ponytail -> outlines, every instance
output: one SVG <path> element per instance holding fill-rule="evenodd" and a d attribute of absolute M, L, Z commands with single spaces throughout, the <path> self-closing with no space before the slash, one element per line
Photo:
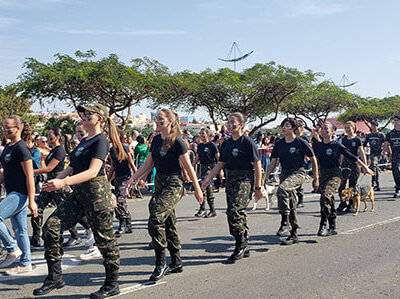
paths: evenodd
<path fill-rule="evenodd" d="M 70 150 L 71 146 L 70 145 L 70 141 L 63 131 L 59 128 L 52 128 L 51 130 L 53 131 L 55 136 L 60 136 L 60 144 L 62 144 L 63 145 L 65 150 L 68 155 L 70 154 Z"/>
<path fill-rule="evenodd" d="M 171 123 L 171 127 L 169 135 L 163 140 L 162 149 L 166 151 L 168 151 L 173 145 L 175 143 L 176 137 L 181 137 L 181 129 L 178 114 L 169 109 L 161 109 L 161 111 L 165 114 L 168 119 L 172 121 Z"/>
<path fill-rule="evenodd" d="M 125 151 L 121 142 L 120 135 L 111 117 L 107 117 L 107 126 L 109 138 L 111 142 L 115 152 L 117 158 L 119 162 L 123 162 L 122 161 L 127 159 L 128 155 Z"/>

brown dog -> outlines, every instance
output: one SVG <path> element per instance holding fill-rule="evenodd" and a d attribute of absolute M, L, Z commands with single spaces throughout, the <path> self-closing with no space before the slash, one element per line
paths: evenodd
<path fill-rule="evenodd" d="M 341 193 L 341 197 L 343 201 L 352 199 L 355 212 L 352 216 L 357 216 L 359 212 L 360 206 L 360 200 L 364 201 L 364 212 L 366 211 L 368 206 L 366 198 L 369 197 L 372 206 L 370 211 L 374 211 L 374 191 L 372 187 L 373 186 L 362 185 L 364 186 L 357 186 L 357 188 L 353 188 L 344 189 Z"/>

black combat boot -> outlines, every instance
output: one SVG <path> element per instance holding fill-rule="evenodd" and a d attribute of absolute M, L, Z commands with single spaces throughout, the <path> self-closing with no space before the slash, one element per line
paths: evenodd
<path fill-rule="evenodd" d="M 155 250 L 156 258 L 156 265 L 154 270 L 152 274 L 149 279 L 152 281 L 157 281 L 163 278 L 168 271 L 169 268 L 167 264 L 166 263 L 166 255 L 164 247 L 163 249 L 157 249 Z"/>
<path fill-rule="evenodd" d="M 245 235 L 238 235 L 240 236 L 235 236 L 235 240 L 236 240 L 235 244 L 235 248 L 232 254 L 228 259 L 228 261 L 233 263 L 237 260 L 241 259 L 244 257 L 248 257 L 250 256 L 250 252 L 248 246 L 248 240 L 243 236 Z"/>
<path fill-rule="evenodd" d="M 208 214 L 207 213 L 207 217 L 213 217 L 217 216 L 216 209 L 215 211 L 214 201 L 210 201 L 208 202 L 210 210 Z"/>
<path fill-rule="evenodd" d="M 195 217 L 206 217 L 207 215 L 206 211 L 204 209 L 200 208 L 199 210 L 195 215 Z"/>
<path fill-rule="evenodd" d="M 345 201 L 341 201 L 337 209 L 338 212 L 342 212 L 347 206 L 346 202 Z"/>
<path fill-rule="evenodd" d="M 99 299 L 114 296 L 120 294 L 118 283 L 119 270 L 114 270 L 106 269 L 106 278 L 104 284 L 99 290 L 95 292 L 90 294 L 90 299 Z"/>
<path fill-rule="evenodd" d="M 181 273 L 183 270 L 182 260 L 180 256 L 180 251 L 175 249 L 170 249 L 172 250 L 169 250 L 171 258 L 171 263 L 168 265 L 169 269 L 167 273 L 165 274 L 177 273 Z"/>
<path fill-rule="evenodd" d="M 289 224 L 289 215 L 282 215 L 281 213 L 281 225 L 279 229 L 276 234 L 276 235 L 281 237 L 286 236 L 288 235 L 291 229 L 291 226 Z"/>
<path fill-rule="evenodd" d="M 329 227 L 328 234 L 329 236 L 336 235 L 337 235 L 336 226 L 336 218 L 328 218 L 329 223 Z"/>
<path fill-rule="evenodd" d="M 281 245 L 292 245 L 299 242 L 298 240 L 297 231 L 298 230 L 292 230 L 289 237 L 283 241 L 282 241 Z"/>
<path fill-rule="evenodd" d="M 396 185 L 395 194 L 394 193 L 393 198 L 399 198 L 400 197 L 400 193 L 398 188 L 397 187 Z"/>
<path fill-rule="evenodd" d="M 379 186 L 379 182 L 376 182 L 376 184 L 374 188 L 374 191 L 381 191 L 380 187 Z"/>
<path fill-rule="evenodd" d="M 132 227 L 131 219 L 129 218 L 130 219 L 125 219 L 125 233 L 128 234 L 132 233 L 133 232 Z"/>
<path fill-rule="evenodd" d="M 44 282 L 42 286 L 38 288 L 33 291 L 33 295 L 38 296 L 44 295 L 49 293 L 53 290 L 62 288 L 66 285 L 62 278 L 61 261 L 47 261 L 48 272 L 48 276 L 46 277 Z"/>
<path fill-rule="evenodd" d="M 119 225 L 118 229 L 115 233 L 115 237 L 117 238 L 121 237 L 121 236 L 125 231 L 126 223 L 126 219 L 119 219 Z"/>
<path fill-rule="evenodd" d="M 323 237 L 328 235 L 327 223 L 327 219 L 324 217 L 322 217 L 320 223 L 320 225 L 319 230 L 317 234 L 319 235 L 317 236 L 323 236 Z"/>

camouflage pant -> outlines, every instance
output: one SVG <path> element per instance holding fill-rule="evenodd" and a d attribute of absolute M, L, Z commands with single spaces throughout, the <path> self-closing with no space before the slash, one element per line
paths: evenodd
<path fill-rule="evenodd" d="M 299 187 L 304 183 L 306 171 L 302 168 L 298 169 L 284 170 L 283 169 L 279 177 L 280 183 L 277 192 L 278 203 L 279 213 L 284 216 L 289 216 L 289 218 L 292 228 L 295 229 L 298 227 L 297 222 L 296 212 L 297 204 L 297 199 L 296 192 Z"/>
<path fill-rule="evenodd" d="M 115 210 L 115 214 L 117 219 L 126 219 L 131 220 L 131 215 L 129 211 L 127 203 L 126 188 L 127 183 L 130 177 L 128 176 L 124 176 L 126 177 L 116 177 L 114 180 L 115 194 L 117 202 L 117 206 Z"/>
<path fill-rule="evenodd" d="M 374 176 L 372 176 L 372 184 L 376 183 L 377 186 L 379 186 L 379 167 L 377 166 L 379 163 L 381 155 L 381 153 L 371 153 L 370 158 L 370 169 L 374 171 Z"/>
<path fill-rule="evenodd" d="M 210 184 L 205 191 L 204 193 L 203 191 L 203 196 L 204 200 L 200 207 L 201 210 L 205 210 L 205 200 L 206 198 L 210 209 L 210 210 L 214 210 L 214 196 L 212 188 L 212 185 Z M 209 174 L 211 170 L 215 165 L 216 164 L 211 164 L 203 165 L 205 164 L 200 164 L 200 176 L 202 180 Z"/>
<path fill-rule="evenodd" d="M 249 229 L 247 223 L 246 209 L 251 199 L 254 186 L 254 171 L 232 171 L 227 170 L 226 188 L 227 210 L 227 216 L 230 234 L 235 237 L 243 235 L 247 239 L 249 239 Z"/>
<path fill-rule="evenodd" d="M 391 163 L 392 161 L 392 173 L 396 187 L 397 190 L 400 190 L 400 153 L 393 153 Z"/>
<path fill-rule="evenodd" d="M 346 184 L 348 180 L 349 182 L 349 187 L 356 187 L 360 173 L 360 167 L 354 162 L 349 161 L 345 159 L 344 160 L 342 164 L 342 178 L 340 186 L 338 190 L 339 190 L 339 197 L 342 191 L 342 190 L 346 189 Z"/>
<path fill-rule="evenodd" d="M 320 191 L 321 195 L 320 199 L 321 215 L 322 220 L 332 219 L 336 219 L 336 214 L 334 194 L 338 189 L 341 182 L 341 170 L 338 168 L 326 169 L 320 168 Z"/>
<path fill-rule="evenodd" d="M 82 217 L 86 216 L 92 229 L 94 236 L 96 245 L 102 254 L 105 268 L 111 271 L 118 270 L 120 262 L 119 248 L 115 238 L 112 225 L 113 219 L 113 211 L 111 199 L 111 190 L 110 185 L 105 177 L 97 177 L 74 187 L 74 191 L 59 206 L 47 220 L 43 229 L 43 235 L 45 250 L 45 257 L 47 261 L 57 261 L 61 260 L 63 254 L 62 243 L 62 232 L 66 229 L 68 229 L 75 225 Z"/>
<path fill-rule="evenodd" d="M 54 202 L 58 206 L 63 201 L 64 201 L 71 192 L 71 188 L 67 187 L 60 190 L 49 192 L 42 191 L 36 199 L 38 215 L 37 217 L 31 217 L 31 223 L 33 232 L 32 235 L 32 240 L 39 241 L 41 237 L 40 234 L 43 223 L 43 214 L 45 209 L 49 203 Z M 71 237 L 75 239 L 79 237 L 75 226 L 70 228 Z"/>
<path fill-rule="evenodd" d="M 304 200 L 304 190 L 301 184 L 300 187 L 296 189 L 296 194 L 297 200 L 300 205 L 300 203 L 302 204 Z"/>
<path fill-rule="evenodd" d="M 153 245 L 156 250 L 166 248 L 170 250 L 179 250 L 181 246 L 178 235 L 176 225 L 175 207 L 182 197 L 183 193 L 183 179 L 181 175 L 166 175 L 157 173 L 155 179 L 155 191 L 149 203 L 149 213 L 150 211 L 148 226 L 149 235 L 151 236 Z"/>

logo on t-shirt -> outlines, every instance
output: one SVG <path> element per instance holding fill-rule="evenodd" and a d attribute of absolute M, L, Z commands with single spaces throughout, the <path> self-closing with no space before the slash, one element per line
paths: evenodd
<path fill-rule="evenodd" d="M 328 148 L 326 151 L 326 155 L 330 156 L 330 154 L 331 156 L 333 152 L 331 148 Z"/>
<path fill-rule="evenodd" d="M 355 147 L 356 145 L 356 143 L 354 141 L 351 143 L 352 147 Z"/>
<path fill-rule="evenodd" d="M 289 149 L 289 153 L 292 154 L 294 154 L 296 151 L 296 147 L 290 147 Z"/>
<path fill-rule="evenodd" d="M 163 149 L 160 149 L 160 153 L 159 151 L 161 157 L 164 157 L 167 153 L 168 152 Z"/>
<path fill-rule="evenodd" d="M 9 153 L 5 155 L 4 160 L 7 164 L 9 162 L 11 161 L 11 153 Z"/>
<path fill-rule="evenodd" d="M 208 147 L 205 147 L 204 150 L 205 153 L 208 153 L 210 151 Z"/>
<path fill-rule="evenodd" d="M 239 149 L 235 148 L 233 149 L 232 150 L 232 155 L 233 157 L 237 157 L 239 154 Z"/>
<path fill-rule="evenodd" d="M 81 155 L 85 148 L 84 147 L 80 147 L 80 149 L 79 147 L 75 153 L 76 158 L 77 157 Z"/>

